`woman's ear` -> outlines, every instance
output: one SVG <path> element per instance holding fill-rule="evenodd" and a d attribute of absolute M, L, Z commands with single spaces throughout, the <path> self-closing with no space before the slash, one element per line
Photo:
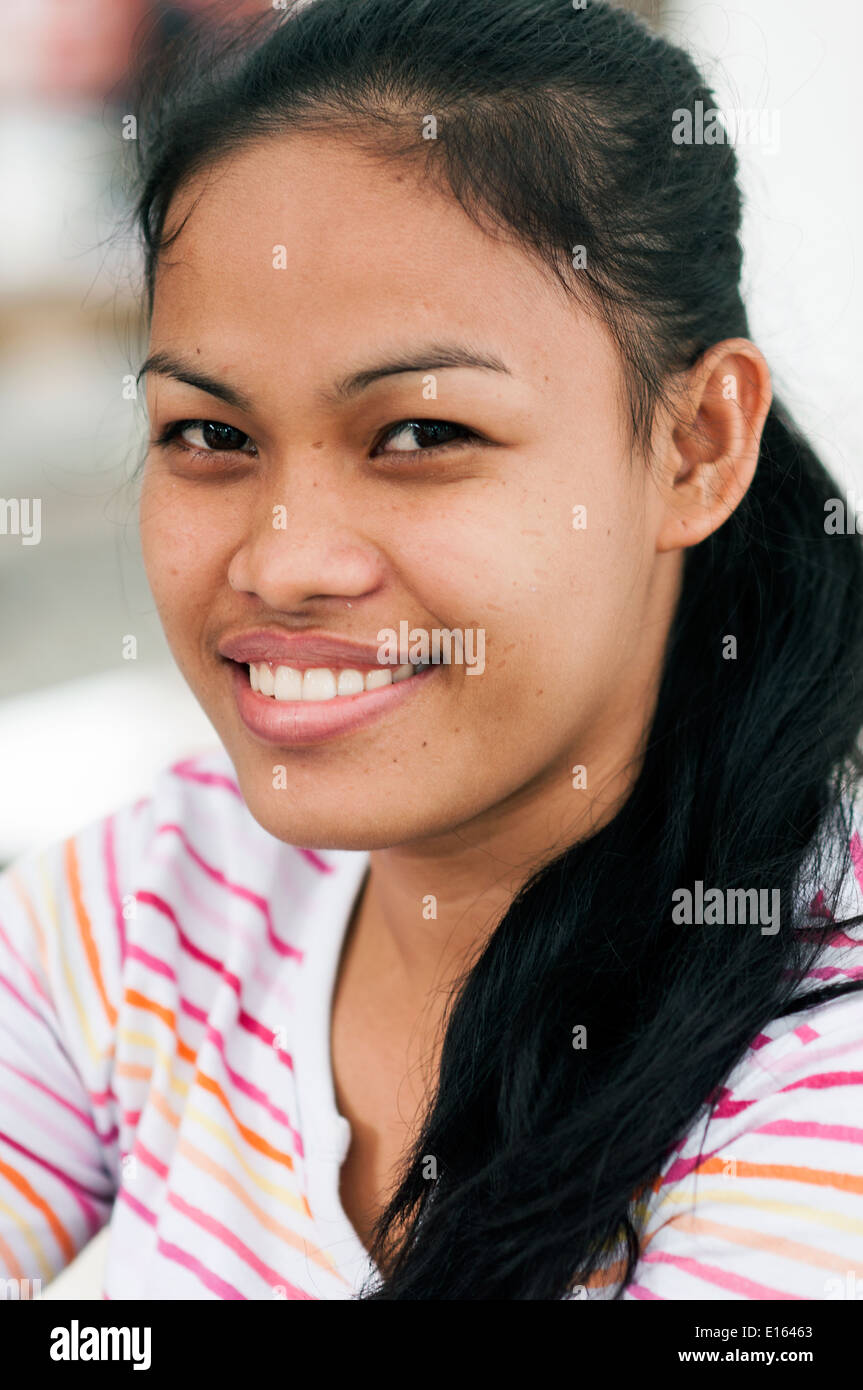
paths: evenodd
<path fill-rule="evenodd" d="M 718 343 L 704 353 L 686 375 L 673 420 L 667 425 L 659 451 L 659 485 L 667 508 L 657 535 L 657 552 L 671 551 L 695 545 L 719 527 L 737 507 L 751 483 L 757 465 L 762 431 L 772 397 L 770 372 L 763 354 L 749 339 L 735 338 Z"/>

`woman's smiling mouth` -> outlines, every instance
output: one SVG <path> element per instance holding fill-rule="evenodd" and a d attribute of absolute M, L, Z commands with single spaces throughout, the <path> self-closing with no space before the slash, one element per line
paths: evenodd
<path fill-rule="evenodd" d="M 413 677 L 422 668 L 418 665 L 405 664 L 394 667 L 375 667 L 366 671 L 350 668 L 319 667 L 303 669 L 267 662 L 249 663 L 250 684 L 253 690 L 278 702 L 307 701 L 323 701 L 357 695 L 367 691 L 377 690 Z"/>
<path fill-rule="evenodd" d="M 375 648 L 322 634 L 302 634 L 261 630 L 239 634 L 220 643 L 219 652 L 231 668 L 232 688 L 239 717 L 249 732 L 268 743 L 283 746 L 315 744 L 360 728 L 387 714 L 422 689 L 437 667 L 433 665 L 383 665 L 375 662 Z"/>
<path fill-rule="evenodd" d="M 394 682 L 390 670 L 381 670 L 366 677 L 366 682 L 375 675 L 390 679 L 354 694 L 322 693 L 337 685 L 336 672 L 317 667 L 302 674 L 304 690 L 299 696 L 273 697 L 253 688 L 248 666 L 232 662 L 233 690 L 239 716 L 248 731 L 268 743 L 283 746 L 314 744 L 362 728 L 391 711 L 425 687 L 428 680 L 439 668 L 432 666 L 421 667 L 411 676 Z M 292 684 L 299 672 L 288 673 L 288 684 Z M 289 668 L 277 668 L 275 679 Z"/>

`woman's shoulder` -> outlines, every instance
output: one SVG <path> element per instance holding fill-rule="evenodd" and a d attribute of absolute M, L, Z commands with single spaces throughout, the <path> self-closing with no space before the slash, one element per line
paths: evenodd
<path fill-rule="evenodd" d="M 319 852 L 285 844 L 271 835 L 254 819 L 244 801 L 231 760 L 224 749 L 217 747 L 169 764 L 156 775 L 148 793 L 89 823 L 71 835 L 23 855 L 0 875 L 0 925 L 8 921 L 10 935 L 29 951 L 38 951 L 62 979 L 71 954 L 117 988 L 130 945 L 157 921 L 167 925 L 171 939 L 187 947 L 183 960 L 202 950 L 227 952 L 235 937 L 248 943 L 258 936 L 277 950 L 285 937 L 284 954 L 296 953 L 290 941 L 301 936 L 311 912 L 323 903 L 330 881 L 354 874 L 356 855 L 338 851 Z"/>
<path fill-rule="evenodd" d="M 715 1125 L 738 1114 L 744 1116 L 758 1097 L 767 1097 L 776 1086 L 783 1095 L 793 1083 L 802 1084 L 806 1074 L 818 1068 L 826 1054 L 839 1046 L 851 1055 L 857 1047 L 863 1052 L 863 824 L 863 804 L 859 799 L 846 803 L 842 831 L 834 831 L 826 843 L 827 852 L 820 862 L 835 884 L 837 871 L 844 861 L 845 871 L 830 906 L 824 890 L 808 891 L 808 911 L 801 919 L 800 931 L 808 943 L 820 940 L 816 958 L 799 981 L 796 994 L 801 1007 L 768 1021 L 752 1039 L 742 1059 L 721 1088 L 718 1107 L 711 1097 L 710 1124 Z M 818 999 L 826 990 L 843 988 L 846 992 L 827 999 Z M 863 1086 L 863 1070 L 859 1077 L 845 1078 Z M 861 1103 L 862 1092 L 855 1094 L 855 1103 Z"/>
<path fill-rule="evenodd" d="M 847 870 L 832 908 L 821 891 L 809 897 L 810 918 L 824 933 L 825 944 L 799 987 L 804 1007 L 766 1023 L 680 1144 L 673 1150 L 641 1207 L 641 1256 L 625 1298 L 720 1299 L 824 1299 L 863 1297 L 863 923 L 852 920 L 863 915 L 863 839 L 858 799 L 847 804 L 843 831 L 834 834 L 821 863 L 834 869 L 844 858 Z M 835 986 L 852 987 L 850 992 L 818 1002 L 814 993 Z"/>
<path fill-rule="evenodd" d="M 719 1299 L 826 1299 L 863 1296 L 863 988 L 773 1021 L 760 1033 L 712 1100 L 708 1115 L 691 1130 L 669 1158 L 642 1207 L 641 1256 L 626 1298 Z M 848 1270 L 860 1277 L 859 1294 L 847 1292 Z"/>
<path fill-rule="evenodd" d="M 214 749 L 172 764 L 157 772 L 147 793 L 83 824 L 63 838 L 42 844 L 19 856 L 0 875 L 0 902 L 23 901 L 31 924 L 37 929 L 46 922 L 59 922 L 67 906 L 81 925 L 86 920 L 91 935 L 101 919 L 109 916 L 122 931 L 122 923 L 133 915 L 132 897 L 146 865 L 155 858 L 163 860 L 176 855 L 179 846 L 200 846 L 220 856 L 247 818 L 229 760 L 222 750 Z"/>

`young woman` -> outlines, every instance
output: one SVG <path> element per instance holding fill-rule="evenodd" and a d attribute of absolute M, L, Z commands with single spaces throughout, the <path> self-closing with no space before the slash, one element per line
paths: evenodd
<path fill-rule="evenodd" d="M 739 197 L 731 145 L 683 142 L 680 113 L 714 101 L 688 56 L 615 8 L 594 0 L 315 0 L 218 38 L 185 39 L 136 107 L 150 340 L 143 370 L 152 435 L 141 479 L 141 534 L 149 579 L 172 652 L 224 748 L 168 769 L 149 798 L 16 865 L 1 881 L 0 1266 L 9 1277 L 49 1277 L 110 1221 L 104 1293 L 111 1298 L 291 1299 L 832 1298 L 863 1265 L 863 849 L 855 823 L 863 681 L 863 562 L 860 539 L 824 526 L 839 490 L 775 399 L 740 296 Z"/>

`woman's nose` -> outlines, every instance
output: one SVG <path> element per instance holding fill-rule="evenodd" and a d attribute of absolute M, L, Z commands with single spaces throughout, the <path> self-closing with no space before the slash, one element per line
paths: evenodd
<path fill-rule="evenodd" d="M 294 610 L 316 598 L 357 599 L 381 587 L 385 571 L 384 555 L 377 545 L 357 528 L 353 519 L 345 515 L 345 505 L 306 499 L 261 509 L 228 565 L 228 581 L 233 590 L 256 595 L 272 610 Z"/>

